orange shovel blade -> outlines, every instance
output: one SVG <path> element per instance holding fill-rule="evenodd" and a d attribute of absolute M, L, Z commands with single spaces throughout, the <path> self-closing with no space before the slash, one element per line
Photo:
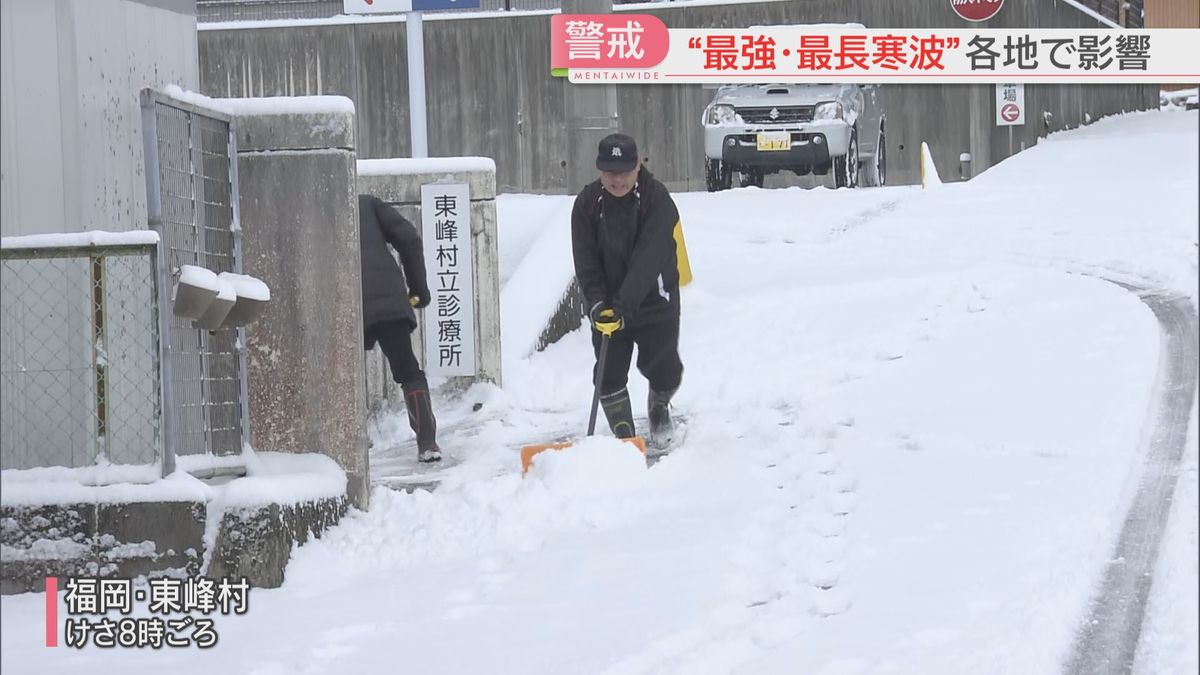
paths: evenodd
<path fill-rule="evenodd" d="M 575 443 L 569 442 L 554 443 L 524 446 L 521 451 L 522 474 L 527 473 L 535 456 L 546 450 L 562 450 L 571 447 Z M 647 452 L 645 441 L 642 437 L 631 437 L 633 438 L 620 439 L 636 446 L 645 457 Z"/>

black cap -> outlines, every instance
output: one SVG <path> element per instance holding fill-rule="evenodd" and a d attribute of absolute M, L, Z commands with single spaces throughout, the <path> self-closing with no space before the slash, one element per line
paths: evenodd
<path fill-rule="evenodd" d="M 631 172 L 637 166 L 638 154 L 636 143 L 632 137 L 624 134 L 614 133 L 601 140 L 599 144 L 596 166 L 598 170 L 619 173 Z"/>

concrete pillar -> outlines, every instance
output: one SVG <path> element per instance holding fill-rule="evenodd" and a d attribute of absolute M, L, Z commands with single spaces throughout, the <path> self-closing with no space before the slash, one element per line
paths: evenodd
<path fill-rule="evenodd" d="M 502 386 L 499 263 L 497 233 L 495 164 L 490 158 L 452 157 L 427 159 L 375 159 L 358 161 L 357 193 L 374 195 L 395 208 L 422 233 L 421 194 L 422 185 L 434 183 L 466 183 L 469 188 L 473 269 L 476 377 L 472 378 L 452 378 L 454 387 L 465 387 L 475 382 L 491 382 Z M 380 349 L 376 349 L 366 354 L 366 385 L 368 408 L 374 412 L 386 403 L 404 405 Z M 433 306 L 417 312 L 420 327 L 412 333 L 414 351 L 425 369 L 427 356 L 424 347 L 424 323 Z M 427 281 L 433 290 L 438 282 L 433 270 L 427 270 Z"/>
<path fill-rule="evenodd" d="M 335 459 L 348 475 L 348 495 L 353 505 L 366 509 L 370 497 L 362 360 L 361 292 L 353 103 L 342 97 L 300 97 L 271 100 L 222 100 L 236 115 L 244 272 L 266 281 L 272 293 L 264 316 L 249 328 L 247 349 L 251 443 L 258 450 L 325 454 Z"/>
<path fill-rule="evenodd" d="M 566 172 L 568 194 L 577 194 L 583 187 L 597 178 L 595 159 L 599 141 L 609 134 L 620 130 L 621 121 L 618 109 L 616 85 L 584 84 L 567 84 L 564 88 L 564 96 L 566 120 L 567 163 Z M 612 12 L 612 0 L 563 0 L 562 14 L 604 14 Z M 644 145 L 644 139 L 638 139 L 640 150 Z"/>

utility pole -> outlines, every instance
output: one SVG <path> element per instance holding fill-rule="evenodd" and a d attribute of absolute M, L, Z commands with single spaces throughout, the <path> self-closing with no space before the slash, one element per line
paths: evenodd
<path fill-rule="evenodd" d="M 576 194 L 587 184 L 596 179 L 595 158 L 599 141 L 604 137 L 619 130 L 620 120 L 617 102 L 616 86 L 612 84 L 573 84 L 564 81 L 564 96 L 566 120 L 566 162 L 567 194 Z M 607 14 L 612 12 L 613 0 L 563 0 L 562 14 Z"/>

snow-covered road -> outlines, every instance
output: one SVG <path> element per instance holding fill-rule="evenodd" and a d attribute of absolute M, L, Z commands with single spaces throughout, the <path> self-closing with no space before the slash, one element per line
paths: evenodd
<path fill-rule="evenodd" d="M 1200 339 L 1195 306 L 1186 298 L 1164 296 L 1149 290 L 1129 287 L 1130 291 L 1139 294 L 1158 319 L 1165 348 L 1160 358 L 1155 387 L 1145 423 L 1142 444 L 1146 460 L 1137 495 L 1124 523 L 1116 548 L 1106 569 L 1103 582 L 1083 623 L 1068 670 L 1073 675 L 1129 673 L 1135 661 L 1164 532 L 1168 523 L 1188 437 L 1189 422 L 1196 397 L 1197 365 L 1200 360 Z"/>
<path fill-rule="evenodd" d="M 601 437 L 540 462 L 526 479 L 518 474 L 516 448 L 587 426 L 591 350 L 584 330 L 530 357 L 526 340 L 570 273 L 565 197 L 501 197 L 499 235 L 533 243 L 527 254 L 504 267 L 505 388 L 476 387 L 457 399 L 436 401 L 443 427 L 470 430 L 446 435 L 448 452 L 462 458 L 433 493 L 376 489 L 370 512 L 350 514 L 341 525 L 296 552 L 283 588 L 253 592 L 248 615 L 216 618 L 221 643 L 209 652 L 45 649 L 40 596 L 4 597 L 1 659 L 6 672 L 336 673 L 344 672 L 543 673 L 1060 673 L 1067 665 L 1137 495 L 1154 434 L 1144 426 L 1164 361 L 1192 359 L 1194 391 L 1195 351 L 1174 358 L 1151 309 L 1109 278 L 1181 299 L 1194 327 L 1197 296 L 1197 112 L 1153 113 L 1110 119 L 1054 137 L 963 184 L 854 190 L 746 189 L 677 195 L 697 281 L 683 291 L 682 355 L 687 372 L 675 405 L 690 417 L 686 443 L 649 470 L 626 445 Z M 1176 500 L 1157 563 L 1138 651 L 1139 673 L 1190 673 L 1197 667 L 1197 412 L 1190 405 Z M 394 417 L 375 429 L 380 447 L 406 438 L 405 421 Z M 645 382 L 634 373 L 630 388 L 636 403 L 645 400 Z"/>

